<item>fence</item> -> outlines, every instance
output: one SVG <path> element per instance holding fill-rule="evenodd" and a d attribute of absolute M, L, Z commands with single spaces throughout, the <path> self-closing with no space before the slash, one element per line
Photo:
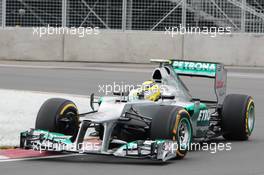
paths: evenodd
<path fill-rule="evenodd" d="M 2 27 L 11 27 L 18 26 L 25 27 L 44 26 L 83 27 L 98 27 L 102 29 L 123 30 L 165 31 L 165 27 L 177 26 L 192 27 L 231 27 L 233 32 L 243 32 L 264 33 L 264 0 L 0 0 L 0 23 Z"/>
<path fill-rule="evenodd" d="M 2 26 L 2 1 L 0 1 L 0 26 Z"/>

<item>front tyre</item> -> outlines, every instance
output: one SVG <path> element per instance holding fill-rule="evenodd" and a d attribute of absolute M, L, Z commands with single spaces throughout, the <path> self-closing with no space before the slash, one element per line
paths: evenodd
<path fill-rule="evenodd" d="M 38 113 L 35 125 L 35 128 L 38 129 L 46 130 L 52 132 L 62 133 L 63 134 L 72 136 L 72 137 L 71 141 L 74 142 L 77 136 L 79 128 L 79 123 L 78 110 L 75 104 L 71 101 L 65 99 L 57 98 L 53 98 L 48 100 L 41 106 L 41 107 Z"/>
<path fill-rule="evenodd" d="M 225 99 L 223 104 L 222 115 L 222 127 L 223 133 L 224 131 L 223 137 L 228 140 L 248 140 L 249 137 L 253 131 L 255 122 L 255 107 L 254 102 L 252 97 L 246 95 L 234 94 L 229 94 L 231 95 L 227 95 Z"/>
<path fill-rule="evenodd" d="M 167 139 L 175 141 L 177 143 L 177 147 L 176 154 L 178 159 L 181 159 L 185 157 L 189 149 L 190 144 L 192 139 L 192 127 L 189 114 L 185 109 L 179 107 L 169 106 L 161 106 L 160 110 L 156 113 L 156 115 L 152 117 L 150 136 L 152 140 L 163 139 Z"/>

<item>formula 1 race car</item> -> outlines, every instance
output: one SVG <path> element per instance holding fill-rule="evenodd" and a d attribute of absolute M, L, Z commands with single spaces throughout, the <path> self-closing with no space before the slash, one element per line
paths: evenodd
<path fill-rule="evenodd" d="M 252 97 L 247 95 L 233 94 L 226 95 L 226 80 L 227 74 L 223 65 L 219 63 L 178 60 L 152 60 L 152 62 L 158 63 L 159 67 L 154 70 L 150 81 L 143 85 L 149 85 L 146 89 L 141 88 L 133 92 L 114 92 L 112 97 L 102 97 L 96 100 L 93 93 L 90 99 L 91 112 L 79 114 L 76 106 L 72 101 L 58 98 L 50 99 L 43 104 L 38 113 L 36 120 L 35 128 L 21 133 L 20 142 L 20 147 L 29 149 L 70 152 L 84 154 L 100 154 L 131 158 L 145 158 L 165 161 L 171 159 L 182 159 L 187 153 L 192 142 L 205 142 L 214 138 L 221 136 L 228 140 L 247 140 L 253 131 L 255 119 L 254 104 Z M 217 101 L 212 101 L 192 98 L 188 89 L 181 79 L 180 76 L 190 76 L 210 78 L 214 79 L 214 86 Z M 150 97 L 149 90 L 155 92 Z"/>

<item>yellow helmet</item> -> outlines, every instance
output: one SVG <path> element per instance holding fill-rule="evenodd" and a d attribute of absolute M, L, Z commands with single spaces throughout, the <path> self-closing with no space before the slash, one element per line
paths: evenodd
<path fill-rule="evenodd" d="M 145 81 L 142 85 L 139 91 L 139 94 L 144 95 L 144 98 L 152 101 L 156 101 L 160 98 L 161 94 L 161 91 L 159 86 L 154 81 L 150 80 L 149 81 Z"/>

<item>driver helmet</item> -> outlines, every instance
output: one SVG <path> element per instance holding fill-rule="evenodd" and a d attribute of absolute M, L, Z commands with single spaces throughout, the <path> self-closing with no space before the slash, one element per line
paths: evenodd
<path fill-rule="evenodd" d="M 149 81 L 145 81 L 141 86 L 138 93 L 139 99 L 140 97 L 145 99 L 147 100 L 154 101 L 155 101 L 159 100 L 161 96 L 161 90 L 157 83 L 152 80 L 147 80 Z"/>

